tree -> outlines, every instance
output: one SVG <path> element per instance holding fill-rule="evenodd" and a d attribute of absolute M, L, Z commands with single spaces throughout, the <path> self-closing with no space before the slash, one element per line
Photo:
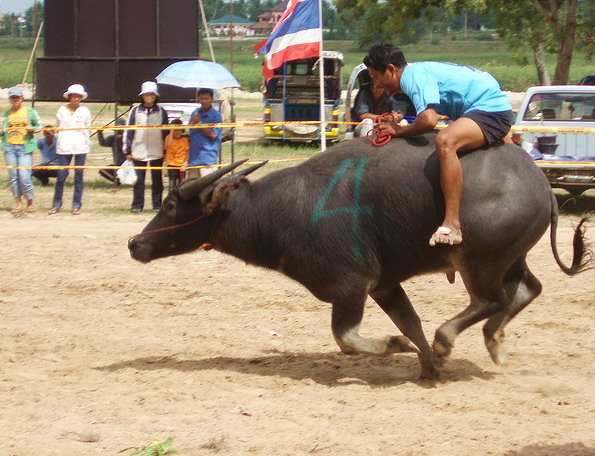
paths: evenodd
<path fill-rule="evenodd" d="M 367 45 L 377 42 L 398 40 L 403 43 L 413 42 L 419 39 L 420 31 L 418 27 L 412 27 L 412 22 L 421 18 L 432 19 L 437 11 L 437 7 L 442 7 L 445 0 L 409 0 L 405 1 L 395 0 L 333 0 L 341 20 L 344 24 L 361 23 L 361 30 L 358 40 L 361 45 Z"/>
<path fill-rule="evenodd" d="M 594 7 L 584 2 L 586 7 L 579 8 L 579 0 L 531 0 L 524 2 L 512 2 L 505 0 L 490 0 L 486 5 L 487 11 L 494 19 L 499 36 L 512 48 L 525 47 L 532 49 L 535 63 L 540 83 L 549 85 L 549 74 L 545 65 L 545 52 L 556 53 L 556 64 L 552 84 L 567 84 L 571 62 L 577 38 L 585 49 L 592 54 L 593 44 L 592 36 Z"/>
<path fill-rule="evenodd" d="M 19 25 L 18 20 L 18 16 L 13 13 L 8 13 L 10 14 L 5 14 L 0 22 L 0 35 L 12 37 L 16 37 L 19 36 L 19 31 L 18 29 Z"/>
<path fill-rule="evenodd" d="M 393 41 L 397 37 L 402 43 L 415 38 L 415 30 L 412 26 L 413 21 L 423 18 L 431 20 L 433 15 L 442 8 L 455 12 L 466 10 L 477 13 L 485 13 L 492 19 L 499 35 L 512 49 L 527 48 L 532 50 L 540 81 L 547 81 L 549 76 L 545 64 L 545 53 L 556 53 L 556 66 L 553 79 L 553 84 L 565 84 L 568 80 L 570 66 L 575 46 L 579 46 L 591 56 L 595 47 L 592 32 L 595 26 L 595 2 L 591 0 L 528 0 L 524 1 L 492 0 L 334 0 L 341 17 L 347 22 L 363 17 L 363 27 L 360 42 L 364 44 L 380 41 Z"/>

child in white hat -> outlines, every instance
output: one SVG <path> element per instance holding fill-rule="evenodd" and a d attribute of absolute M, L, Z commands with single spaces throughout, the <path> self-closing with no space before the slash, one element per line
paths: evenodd
<path fill-rule="evenodd" d="M 81 84 L 71 84 L 63 95 L 69 102 L 59 108 L 56 115 L 56 128 L 71 128 L 71 130 L 58 130 L 56 151 L 58 159 L 58 165 L 68 167 L 74 158 L 74 166 L 84 166 L 87 154 L 90 149 L 90 132 L 87 128 L 91 126 L 91 114 L 88 108 L 81 105 L 82 100 L 86 99 L 88 95 L 84 88 Z M 68 175 L 68 169 L 59 169 L 55 189 L 52 207 L 47 215 L 53 215 L 59 212 L 62 206 L 64 183 Z M 81 213 L 83 186 L 83 169 L 75 169 L 74 176 L 74 189 L 72 215 L 77 215 Z"/>

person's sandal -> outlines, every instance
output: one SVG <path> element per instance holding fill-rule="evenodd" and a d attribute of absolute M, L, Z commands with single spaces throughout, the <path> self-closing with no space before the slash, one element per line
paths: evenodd
<path fill-rule="evenodd" d="M 81 210 L 80 208 L 76 208 L 72 210 L 72 215 L 79 215 L 81 214 Z"/>
<path fill-rule="evenodd" d="M 58 213 L 59 212 L 59 208 L 53 208 L 48 211 L 47 215 L 54 215 Z"/>

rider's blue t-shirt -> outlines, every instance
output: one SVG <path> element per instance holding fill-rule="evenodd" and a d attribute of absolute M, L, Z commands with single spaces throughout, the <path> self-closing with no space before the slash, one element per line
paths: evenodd
<path fill-rule="evenodd" d="M 407 65 L 401 76 L 400 85 L 403 92 L 410 97 L 418 115 L 432 104 L 437 113 L 456 119 L 472 110 L 481 110 L 489 112 L 507 111 L 512 109 L 508 97 L 501 89 L 497 80 L 488 73 L 471 67 L 444 62 L 422 61 Z"/>

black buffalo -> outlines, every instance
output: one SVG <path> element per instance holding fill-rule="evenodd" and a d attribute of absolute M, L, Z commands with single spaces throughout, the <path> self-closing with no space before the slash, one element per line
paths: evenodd
<path fill-rule="evenodd" d="M 566 274 L 573 275 L 587 268 L 582 226 L 575 230 L 573 263 L 568 268 L 560 261 L 556 246 L 558 211 L 556 200 L 544 176 L 524 151 L 513 145 L 500 145 L 461 154 L 464 182 L 461 217 L 464 240 L 461 245 L 430 247 L 427 242 L 443 218 L 444 208 L 439 182 L 439 164 L 435 151 L 434 134 L 406 139 L 394 139 L 385 147 L 375 148 L 365 139 L 351 141 L 330 149 L 295 167 L 273 172 L 252 183 L 245 177 L 254 167 L 235 175 L 223 177 L 243 162 L 233 164 L 208 176 L 186 182 L 171 191 L 163 203 L 161 210 L 141 233 L 128 241 L 132 257 L 142 262 L 192 251 L 208 242 L 220 251 L 237 257 L 249 263 L 279 271 L 304 285 L 319 299 L 332 303 L 332 332 L 342 352 L 384 355 L 401 352 L 418 352 L 422 378 L 435 378 L 437 361 L 448 356 L 458 335 L 472 324 L 488 319 L 483 328 L 486 346 L 494 362 L 503 363 L 505 356 L 503 346 L 504 328 L 514 316 L 541 293 L 541 284 L 527 267 L 526 256 L 551 224 L 551 245 L 556 262 Z M 418 316 L 400 283 L 413 276 L 443 271 L 452 279 L 458 270 L 470 297 L 470 306 L 437 329 L 432 348 L 427 341 Z M 358 330 L 368 294 L 374 299 L 404 335 L 370 339 L 360 336 Z"/>

